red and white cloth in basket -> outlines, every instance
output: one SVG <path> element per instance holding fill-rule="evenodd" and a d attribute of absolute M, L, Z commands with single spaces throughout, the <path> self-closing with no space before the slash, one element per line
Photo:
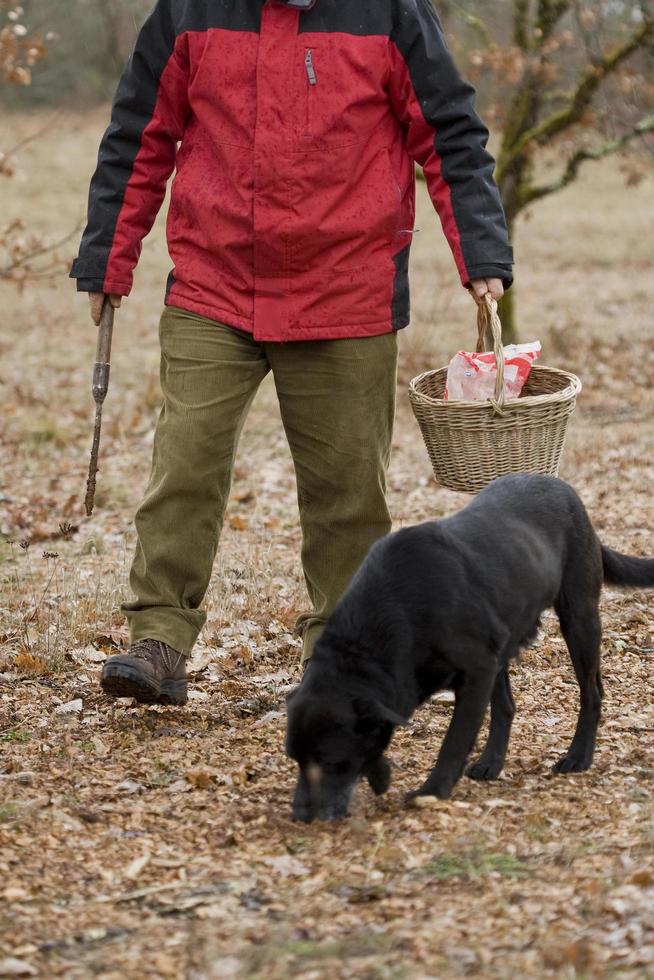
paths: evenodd
<path fill-rule="evenodd" d="M 494 396 L 496 377 L 496 364 L 494 352 L 490 351 L 482 353 L 459 351 L 452 359 L 448 367 L 447 381 L 444 396 L 444 400 L 463 400 L 467 401 L 488 400 Z M 503 348 L 505 361 L 504 374 L 505 390 L 504 395 L 506 400 L 517 399 L 541 350 L 541 343 L 537 341 L 532 343 L 507 345 Z"/>

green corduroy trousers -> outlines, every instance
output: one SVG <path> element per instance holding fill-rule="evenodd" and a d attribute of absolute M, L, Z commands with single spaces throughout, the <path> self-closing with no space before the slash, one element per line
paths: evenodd
<path fill-rule="evenodd" d="M 160 323 L 161 380 L 164 402 L 156 428 L 151 479 L 135 520 L 138 542 L 129 582 L 136 598 L 122 607 L 129 621 L 131 642 L 150 637 L 167 643 L 188 655 L 207 617 L 200 607 L 208 587 L 228 498 L 239 435 L 255 393 L 265 376 L 272 371 L 283 422 L 296 473 L 299 510 L 303 538 L 301 555 L 311 609 L 298 620 L 297 631 L 303 638 L 303 661 L 308 659 L 327 618 L 374 541 L 390 531 L 391 523 L 385 497 L 385 476 L 389 461 L 395 408 L 397 335 L 290 343 L 258 342 L 246 333 L 174 307 L 166 307 Z"/>

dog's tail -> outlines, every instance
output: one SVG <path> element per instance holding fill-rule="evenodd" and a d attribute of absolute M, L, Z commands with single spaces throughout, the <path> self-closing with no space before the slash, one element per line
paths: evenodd
<path fill-rule="evenodd" d="M 625 555 L 602 546 L 602 557 L 605 583 L 626 587 L 639 588 L 654 587 L 654 559 L 639 558 Z"/>

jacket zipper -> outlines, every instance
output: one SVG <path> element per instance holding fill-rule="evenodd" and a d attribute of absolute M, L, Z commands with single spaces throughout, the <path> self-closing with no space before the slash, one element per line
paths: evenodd
<path fill-rule="evenodd" d="M 313 62 L 312 49 L 307 49 L 305 56 L 305 64 L 308 80 L 310 85 L 317 85 L 317 79 Z"/>

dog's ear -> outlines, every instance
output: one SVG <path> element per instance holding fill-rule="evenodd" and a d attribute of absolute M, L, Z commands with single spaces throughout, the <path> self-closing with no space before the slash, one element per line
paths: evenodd
<path fill-rule="evenodd" d="M 355 698 L 353 704 L 356 715 L 355 729 L 359 732 L 369 732 L 384 725 L 390 724 L 394 727 L 406 724 L 406 719 L 385 706 L 378 699 Z"/>

